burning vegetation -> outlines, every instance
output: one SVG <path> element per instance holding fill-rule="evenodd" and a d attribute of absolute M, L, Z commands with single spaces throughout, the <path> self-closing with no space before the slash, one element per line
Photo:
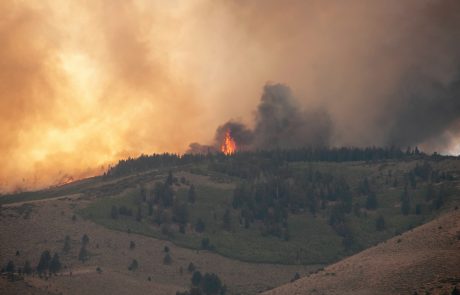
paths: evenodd
<path fill-rule="evenodd" d="M 235 153 L 237 149 L 237 146 L 235 140 L 232 138 L 231 133 L 229 129 L 227 129 L 224 140 L 221 146 L 221 152 L 222 152 L 226 155 L 231 155 Z"/>

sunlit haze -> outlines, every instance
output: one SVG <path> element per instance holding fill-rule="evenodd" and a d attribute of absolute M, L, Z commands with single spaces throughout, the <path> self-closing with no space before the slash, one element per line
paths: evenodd
<path fill-rule="evenodd" d="M 458 1 L 414 1 L 313 1 L 178 1 L 152 1 L 144 0 L 122 1 L 7 1 L 0 2 L 0 192 L 44 187 L 98 174 L 120 159 L 153 153 L 184 153 L 191 142 L 212 143 L 217 127 L 231 119 L 253 126 L 255 121 L 254 114 L 266 84 L 281 83 L 289 87 L 303 109 L 324 109 L 332 122 L 327 143 L 333 146 L 417 145 L 427 152 L 460 153 L 458 86 L 460 63 Z M 422 101 L 415 109 L 412 99 L 421 93 Z"/>

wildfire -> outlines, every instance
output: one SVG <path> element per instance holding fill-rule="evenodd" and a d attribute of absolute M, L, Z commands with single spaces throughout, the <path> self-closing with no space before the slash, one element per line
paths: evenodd
<path fill-rule="evenodd" d="M 230 155 L 235 153 L 237 148 L 236 143 L 232 137 L 231 138 L 230 130 L 226 130 L 224 141 L 221 146 L 221 151 L 226 155 Z"/>
<path fill-rule="evenodd" d="M 61 180 L 58 185 L 62 185 L 70 183 L 76 180 L 71 176 L 67 175 L 65 175 Z"/>

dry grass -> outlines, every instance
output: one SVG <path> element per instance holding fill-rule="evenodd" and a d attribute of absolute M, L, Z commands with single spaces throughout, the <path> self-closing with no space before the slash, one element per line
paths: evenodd
<path fill-rule="evenodd" d="M 171 294 L 189 287 L 191 274 L 187 272 L 188 263 L 193 262 L 201 272 L 216 272 L 229 288 L 229 294 L 253 294 L 287 282 L 298 272 L 304 275 L 319 267 L 317 266 L 294 266 L 247 263 L 230 259 L 205 251 L 198 251 L 176 247 L 171 243 L 148 237 L 109 230 L 92 222 L 79 219 L 72 221 L 74 211 L 89 204 L 92 200 L 73 198 L 65 198 L 35 202 L 28 217 L 12 205 L 3 208 L 0 218 L 0 264 L 5 265 L 11 258 L 17 266 L 23 266 L 26 259 L 31 261 L 32 266 L 36 266 L 41 252 L 47 249 L 53 253 L 59 252 L 62 264 L 66 266 L 62 273 L 45 281 L 36 277 L 27 277 L 25 282 L 33 287 L 22 286 L 26 289 L 44 290 L 59 294 Z M 91 254 L 90 260 L 83 264 L 77 260 L 81 236 L 86 233 L 90 239 L 89 250 Z M 63 241 L 66 234 L 72 238 L 72 249 L 68 255 L 62 253 Z M 0 294 L 22 294 L 10 288 L 12 283 L 1 282 Z M 170 248 L 173 261 L 172 265 L 163 265 L 165 244 Z M 134 272 L 127 270 L 132 259 L 138 259 L 139 269 Z M 137 246 L 132 250 L 128 249 L 131 239 Z M 101 275 L 96 272 L 97 266 L 102 269 Z M 16 250 L 20 250 L 20 256 L 15 256 Z M 182 266 L 184 274 L 179 274 Z M 18 289 L 21 283 L 15 283 Z"/>
<path fill-rule="evenodd" d="M 460 286 L 460 210 L 456 210 L 447 213 L 428 223 L 332 265 L 319 272 L 299 280 L 264 293 L 268 295 L 285 294 L 378 294 L 423 294 L 449 294 L 455 285 Z"/>

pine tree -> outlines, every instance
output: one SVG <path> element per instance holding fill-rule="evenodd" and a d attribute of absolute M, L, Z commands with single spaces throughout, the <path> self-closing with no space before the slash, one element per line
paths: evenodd
<path fill-rule="evenodd" d="M 136 221 L 141 222 L 142 220 L 142 210 L 140 205 L 139 204 L 136 216 Z"/>
<path fill-rule="evenodd" d="M 231 217 L 230 210 L 227 208 L 223 216 L 223 227 L 225 230 L 230 231 L 231 229 Z"/>
<path fill-rule="evenodd" d="M 111 218 L 114 219 L 118 219 L 118 208 L 116 206 L 112 206 L 111 211 Z"/>
<path fill-rule="evenodd" d="M 194 185 L 192 184 L 189 189 L 188 194 L 188 202 L 193 203 L 191 204 L 195 203 L 196 198 L 196 194 Z"/>
<path fill-rule="evenodd" d="M 58 254 L 56 252 L 50 262 L 49 269 L 50 272 L 55 274 L 61 269 L 61 265 Z"/>
<path fill-rule="evenodd" d="M 435 194 L 435 191 L 432 183 L 430 181 L 427 186 L 425 192 L 425 199 L 426 201 L 430 201 L 434 198 Z"/>
<path fill-rule="evenodd" d="M 199 271 L 195 271 L 192 276 L 191 281 L 193 286 L 199 286 L 201 282 L 202 276 L 200 272 Z"/>
<path fill-rule="evenodd" d="M 78 259 L 84 263 L 84 262 L 88 260 L 89 256 L 89 255 L 88 251 L 87 251 L 85 246 L 82 246 L 79 253 L 78 258 Z"/>
<path fill-rule="evenodd" d="M 204 294 L 209 295 L 219 294 L 225 293 L 225 290 L 220 279 L 216 274 L 212 273 L 206 273 L 203 277 L 201 281 L 202 281 L 202 289 L 204 293 Z"/>
<path fill-rule="evenodd" d="M 407 187 L 405 187 L 403 192 L 401 196 L 401 211 L 404 215 L 408 215 L 410 212 L 411 207 L 410 200 L 407 190 Z"/>
<path fill-rule="evenodd" d="M 381 214 L 376 220 L 376 227 L 377 231 L 383 231 L 385 228 L 386 227 L 384 218 Z"/>
<path fill-rule="evenodd" d="M 38 273 L 41 274 L 47 271 L 48 271 L 51 259 L 50 251 L 46 250 L 42 252 L 37 268 Z"/>
<path fill-rule="evenodd" d="M 191 262 L 190 262 L 187 269 L 189 272 L 194 272 L 196 268 L 194 264 Z"/>
<path fill-rule="evenodd" d="M 369 193 L 366 200 L 366 209 L 370 210 L 374 210 L 377 209 L 378 205 L 378 203 L 376 195 L 374 192 L 369 192 Z"/>
<path fill-rule="evenodd" d="M 174 178 L 171 171 L 169 171 L 165 183 L 167 186 L 171 186 L 173 184 L 174 180 Z"/>
<path fill-rule="evenodd" d="M 206 237 L 202 239 L 201 242 L 201 248 L 204 249 L 209 249 L 210 247 L 210 241 L 208 237 Z"/>
<path fill-rule="evenodd" d="M 127 268 L 132 271 L 133 271 L 137 270 L 138 266 L 138 261 L 135 259 L 133 259 L 129 267 Z"/>
<path fill-rule="evenodd" d="M 170 254 L 169 253 L 165 253 L 167 254 L 165 255 L 163 260 L 163 264 L 168 265 L 170 265 L 172 263 L 172 259 Z"/>
<path fill-rule="evenodd" d="M 199 217 L 195 226 L 195 231 L 201 233 L 205 230 L 205 225 L 204 221 L 200 218 Z"/>
<path fill-rule="evenodd" d="M 31 266 L 30 261 L 27 260 L 24 265 L 23 269 L 23 273 L 27 275 L 30 275 L 32 272 L 32 270 Z"/>
<path fill-rule="evenodd" d="M 153 215 L 154 208 L 153 204 L 154 205 L 152 201 L 149 200 L 148 205 L 148 215 L 151 216 Z"/>
<path fill-rule="evenodd" d="M 64 243 L 63 250 L 64 253 L 68 253 L 70 250 L 71 246 L 70 242 L 70 238 L 67 234 L 65 237 Z"/>
<path fill-rule="evenodd" d="M 15 271 L 15 267 L 14 262 L 10 260 L 7 264 L 6 268 L 6 272 L 10 273 L 14 273 Z"/>
<path fill-rule="evenodd" d="M 88 235 L 86 234 L 85 233 L 82 237 L 81 242 L 83 246 L 87 246 L 88 245 L 90 240 L 89 239 Z"/>
<path fill-rule="evenodd" d="M 147 196 L 147 190 L 143 185 L 140 190 L 140 193 L 142 202 L 146 202 Z"/>

